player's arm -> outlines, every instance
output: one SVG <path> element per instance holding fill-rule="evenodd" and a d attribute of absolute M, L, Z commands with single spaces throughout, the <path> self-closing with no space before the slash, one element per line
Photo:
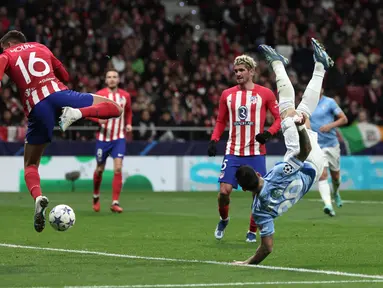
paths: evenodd
<path fill-rule="evenodd" d="M 0 88 L 1 86 L 1 81 L 3 77 L 6 70 L 7 70 L 8 66 L 9 59 L 8 58 L 5 54 L 1 54 L 0 57 Z"/>
<path fill-rule="evenodd" d="M 54 72 L 55 76 L 61 81 L 64 82 L 68 82 L 69 80 L 69 75 L 67 71 L 61 61 L 56 58 L 52 53 L 51 55 L 51 59 L 52 65 Z"/>
<path fill-rule="evenodd" d="M 259 143 L 264 144 L 274 135 L 281 129 L 281 118 L 279 112 L 278 103 L 274 94 L 272 91 L 268 91 L 270 92 L 266 103 L 267 110 L 269 110 L 273 116 L 274 117 L 274 121 L 273 123 L 268 130 L 263 132 L 256 135 L 256 139 Z"/>
<path fill-rule="evenodd" d="M 261 229 L 261 243 L 257 249 L 255 254 L 246 260 L 244 261 L 235 262 L 235 264 L 255 265 L 260 264 L 271 252 L 272 254 L 273 247 L 273 243 L 274 225 L 273 220 L 269 222 L 259 226 L 263 227 Z"/>
<path fill-rule="evenodd" d="M 219 140 L 226 127 L 229 115 L 229 113 L 226 101 L 227 97 L 225 92 L 223 92 L 220 99 L 219 106 L 219 110 L 215 127 L 211 137 L 211 141 L 209 142 L 208 151 L 208 155 L 211 156 L 215 156 L 216 154 L 216 144 Z"/>
<path fill-rule="evenodd" d="M 328 124 L 322 126 L 319 130 L 322 132 L 329 132 L 331 129 L 339 127 L 347 124 L 348 123 L 348 119 L 344 112 L 341 109 L 336 103 L 334 100 L 332 107 L 333 105 L 332 109 L 333 113 L 337 119 L 335 121 Z"/>
<path fill-rule="evenodd" d="M 124 114 L 126 126 L 126 130 L 127 132 L 131 132 L 132 130 L 132 112 L 131 99 L 129 93 L 126 98 L 125 112 Z"/>

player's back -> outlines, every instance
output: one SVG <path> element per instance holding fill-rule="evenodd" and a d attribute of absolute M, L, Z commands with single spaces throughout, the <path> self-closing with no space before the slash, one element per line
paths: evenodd
<path fill-rule="evenodd" d="M 96 92 L 97 95 L 103 96 L 109 99 L 114 101 L 123 108 L 123 112 L 120 117 L 116 118 L 108 119 L 105 124 L 100 124 L 100 130 L 97 136 L 97 140 L 101 141 L 105 141 L 107 142 L 125 138 L 125 128 L 127 124 L 126 114 L 126 106 L 130 104 L 130 97 L 129 93 L 122 89 L 118 89 L 114 92 L 110 91 L 107 87 Z"/>
<path fill-rule="evenodd" d="M 5 72 L 14 82 L 18 88 L 23 101 L 25 111 L 27 115 L 36 104 L 53 93 L 59 91 L 68 89 L 55 75 L 54 71 L 58 65 L 62 65 L 53 55 L 51 51 L 45 46 L 39 43 L 33 42 L 26 43 L 21 43 L 4 50 L 3 54 L 7 55 L 8 61 L 8 65 Z"/>
<path fill-rule="evenodd" d="M 321 132 L 319 128 L 334 121 L 334 117 L 342 111 L 337 104 L 334 99 L 324 96 L 322 96 L 319 102 L 317 107 L 310 118 L 311 128 L 314 131 L 318 133 L 318 142 L 321 148 L 328 147 L 334 147 L 338 144 L 338 140 L 336 134 L 336 129 L 334 128 L 327 132 Z"/>
<path fill-rule="evenodd" d="M 300 169 L 294 170 L 293 166 L 286 162 L 279 162 L 264 176 L 264 184 L 260 194 L 254 199 L 253 213 L 256 223 L 261 224 L 269 221 L 285 212 L 307 193 L 314 182 L 316 174 L 316 172 L 310 164 L 306 163 L 302 163 L 303 165 Z"/>

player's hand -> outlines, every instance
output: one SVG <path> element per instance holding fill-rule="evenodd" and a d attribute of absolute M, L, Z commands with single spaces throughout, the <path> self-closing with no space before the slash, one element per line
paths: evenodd
<path fill-rule="evenodd" d="M 208 145 L 208 155 L 209 157 L 213 157 L 216 156 L 217 150 L 216 146 L 216 142 L 215 140 L 211 140 Z"/>
<path fill-rule="evenodd" d="M 322 132 L 328 132 L 333 128 L 328 124 L 326 125 L 321 126 L 319 130 Z"/>
<path fill-rule="evenodd" d="M 107 120 L 105 119 L 100 119 L 98 120 L 99 124 L 106 124 L 107 122 Z"/>
<path fill-rule="evenodd" d="M 293 118 L 293 120 L 296 125 L 297 126 L 301 126 L 305 124 L 306 120 L 306 117 L 303 113 L 302 115 L 298 116 L 300 115 L 295 115 Z"/>
<path fill-rule="evenodd" d="M 248 265 L 248 262 L 246 261 L 234 261 L 233 264 L 238 265 Z"/>
<path fill-rule="evenodd" d="M 130 125 L 126 125 L 126 130 L 127 132 L 131 132 L 132 130 L 132 126 Z"/>
<path fill-rule="evenodd" d="M 272 136 L 272 135 L 269 131 L 265 131 L 262 133 L 257 134 L 255 138 L 257 142 L 259 142 L 261 144 L 265 144 Z"/>

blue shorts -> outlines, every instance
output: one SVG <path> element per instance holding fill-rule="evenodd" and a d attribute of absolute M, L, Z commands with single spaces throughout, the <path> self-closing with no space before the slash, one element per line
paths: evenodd
<path fill-rule="evenodd" d="M 266 174 L 266 159 L 264 155 L 249 156 L 245 156 L 225 155 L 222 163 L 221 172 L 218 182 L 222 183 L 226 183 L 230 184 L 236 189 L 238 188 L 238 184 L 235 175 L 238 168 L 243 165 L 248 165 L 263 176 Z"/>
<path fill-rule="evenodd" d="M 116 139 L 118 140 L 108 141 L 110 142 L 104 141 L 97 141 L 96 144 L 96 157 L 97 163 L 105 163 L 108 156 L 110 155 L 113 159 L 116 158 L 123 158 L 125 154 L 126 148 L 126 143 L 125 139 Z"/>
<path fill-rule="evenodd" d="M 53 133 L 53 129 L 59 116 L 61 115 L 63 107 L 68 106 L 74 108 L 81 108 L 91 106 L 93 103 L 93 96 L 88 93 L 82 93 L 70 90 L 64 90 L 51 94 L 33 107 L 31 112 L 28 117 L 28 128 L 26 136 L 26 143 L 37 145 L 51 142 Z"/>

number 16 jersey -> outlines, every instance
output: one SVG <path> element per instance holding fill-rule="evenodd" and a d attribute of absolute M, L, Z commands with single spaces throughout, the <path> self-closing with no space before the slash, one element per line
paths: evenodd
<path fill-rule="evenodd" d="M 9 76 L 19 89 L 26 116 L 28 116 L 35 105 L 48 96 L 56 92 L 69 89 L 55 76 L 55 71 L 63 70 L 67 73 L 63 67 L 63 65 L 53 54 L 47 47 L 39 43 L 31 42 L 26 43 L 20 43 L 4 50 L 4 51 L 0 56 L 0 65 L 5 65 L 5 73 Z"/>

